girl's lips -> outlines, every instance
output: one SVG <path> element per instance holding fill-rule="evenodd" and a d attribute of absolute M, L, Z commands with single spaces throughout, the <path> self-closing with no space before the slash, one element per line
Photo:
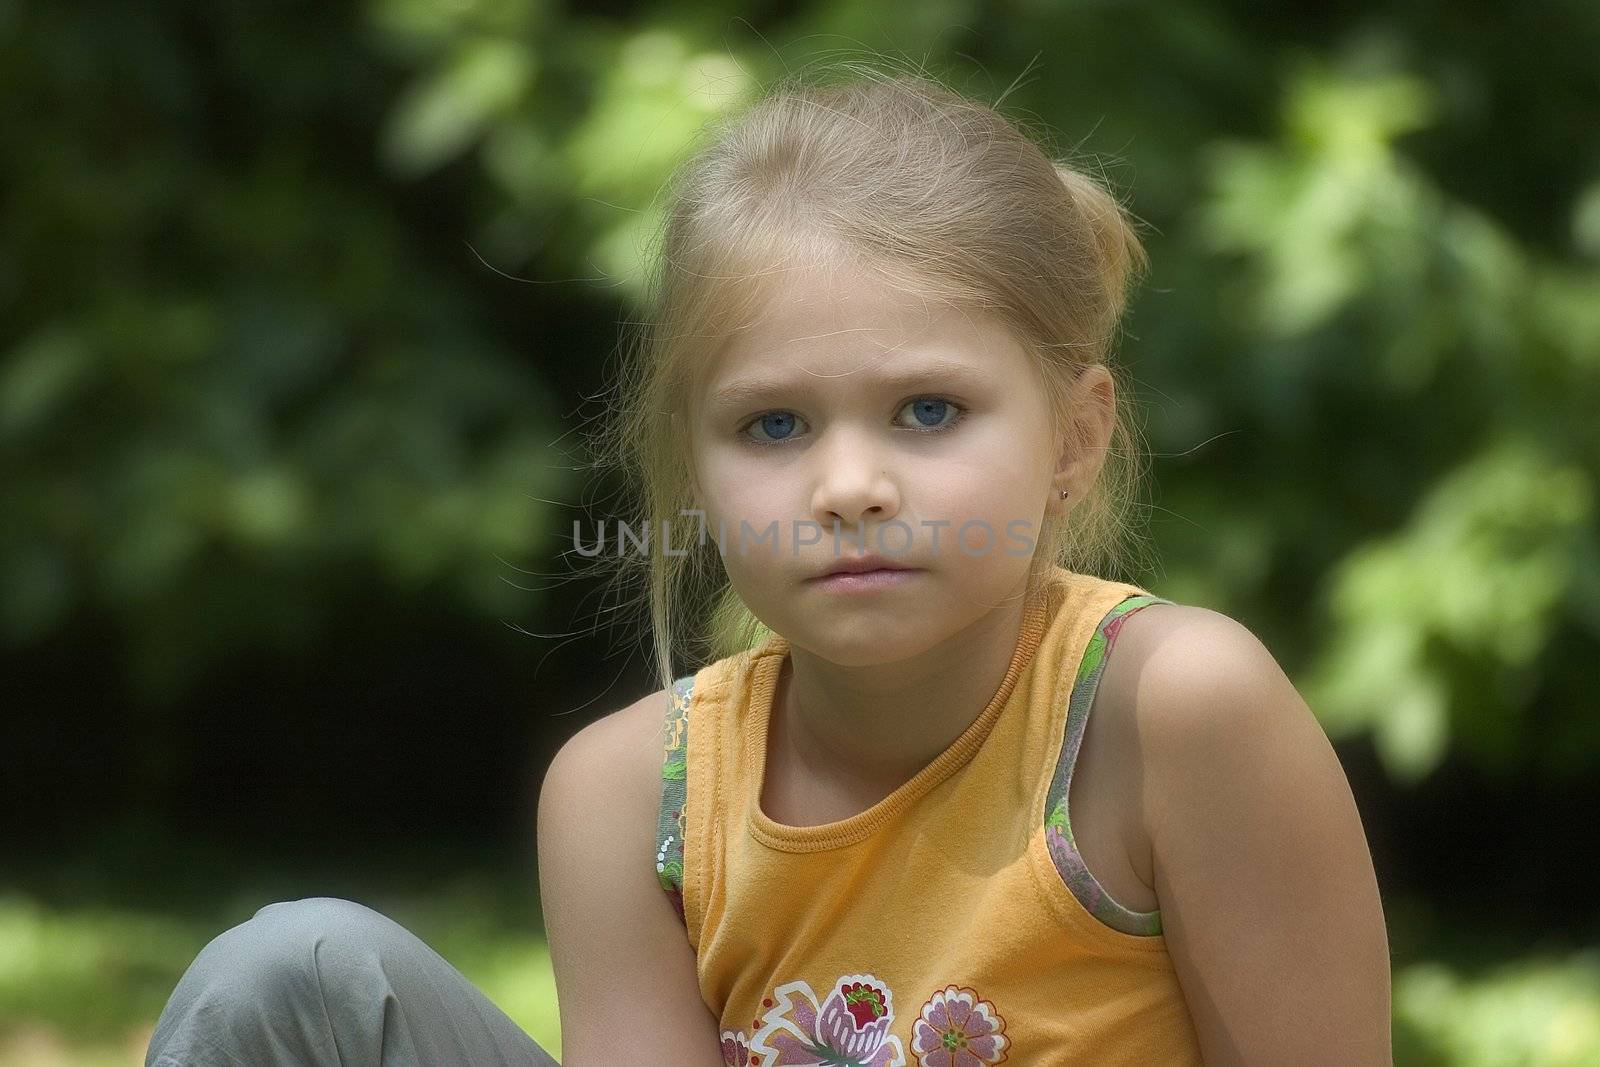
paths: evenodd
<path fill-rule="evenodd" d="M 811 579 L 812 584 L 829 591 L 847 593 L 866 593 L 896 588 L 906 584 L 922 572 L 915 569 L 876 569 L 857 573 L 839 572 Z"/>

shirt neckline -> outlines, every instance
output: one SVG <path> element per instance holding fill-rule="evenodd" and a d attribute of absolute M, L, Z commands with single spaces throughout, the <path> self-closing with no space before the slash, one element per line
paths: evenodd
<path fill-rule="evenodd" d="M 840 848 L 863 840 L 896 815 L 968 762 L 985 740 L 1008 703 L 1020 677 L 1038 649 L 1045 628 L 1048 588 L 1039 588 L 1026 602 L 1018 635 L 1005 676 L 993 697 L 969 727 L 921 771 L 874 805 L 842 820 L 808 826 L 795 826 L 774 821 L 761 809 L 760 798 L 764 786 L 768 733 L 778 678 L 789 651 L 789 642 L 779 634 L 770 635 L 756 653 L 752 677 L 750 729 L 744 751 L 745 811 L 748 830 L 759 842 L 785 852 L 811 852 Z"/>

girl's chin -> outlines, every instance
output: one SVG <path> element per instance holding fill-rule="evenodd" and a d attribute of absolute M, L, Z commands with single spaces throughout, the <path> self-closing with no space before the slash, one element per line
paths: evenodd
<path fill-rule="evenodd" d="M 923 634 L 920 626 L 896 626 L 890 635 L 880 619 L 871 624 L 856 627 L 845 624 L 819 631 L 814 624 L 797 629 L 789 644 L 793 647 L 800 647 L 810 654 L 841 667 L 872 667 L 904 661 L 925 652 L 938 642 L 932 633 Z"/>

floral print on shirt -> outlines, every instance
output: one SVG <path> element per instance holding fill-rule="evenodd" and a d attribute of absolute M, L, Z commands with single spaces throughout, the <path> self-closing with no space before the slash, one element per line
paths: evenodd
<path fill-rule="evenodd" d="M 768 1067 L 779 1065 L 798 1067 L 902 1067 L 906 1063 L 900 1038 L 889 1031 L 893 1020 L 892 996 L 886 984 L 870 974 L 840 976 L 821 1004 L 808 983 L 799 980 L 776 987 L 765 1015 L 759 1020 L 750 1044 L 752 1063 Z"/>
<path fill-rule="evenodd" d="M 728 1067 L 902 1067 L 907 1064 L 902 1039 L 891 1031 L 894 1020 L 893 994 L 886 983 L 870 973 L 838 977 L 828 996 L 820 1001 L 806 981 L 792 981 L 779 986 L 763 1001 L 764 1015 L 752 1021 L 748 1040 L 743 1030 L 724 1030 L 721 1035 L 723 1062 Z M 1005 1021 L 993 1005 L 972 988 L 949 984 L 934 992 L 924 1003 L 912 1025 L 911 1053 L 918 1067 L 985 1067 L 1005 1061 L 1010 1040 L 1004 1035 Z"/>
<path fill-rule="evenodd" d="M 732 1031 L 724 1030 L 720 1035 L 722 1059 L 725 1067 L 746 1067 L 751 1062 L 748 1038 L 742 1031 Z"/>
<path fill-rule="evenodd" d="M 981 1067 L 1002 1062 L 1010 1040 L 1003 1033 L 1005 1024 L 991 1003 L 981 998 L 974 989 L 949 985 L 928 1000 L 913 1026 L 911 1049 L 921 1067 Z"/>

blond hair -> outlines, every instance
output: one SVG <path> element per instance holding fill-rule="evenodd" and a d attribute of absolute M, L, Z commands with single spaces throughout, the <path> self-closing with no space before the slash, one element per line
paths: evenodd
<path fill-rule="evenodd" d="M 658 681 L 666 688 L 680 672 L 672 653 L 681 643 L 693 667 L 753 646 L 769 633 L 726 580 L 714 537 L 699 537 L 686 511 L 697 507 L 689 434 L 699 376 L 710 357 L 761 305 L 764 279 L 786 268 L 825 261 L 865 267 L 909 294 L 982 311 L 1002 323 L 1034 358 L 1063 441 L 1075 433 L 1070 388 L 1085 367 L 1106 364 L 1131 285 L 1147 265 L 1146 254 L 1121 204 L 1101 182 L 1047 156 L 1035 141 L 996 111 L 924 76 L 848 61 L 817 72 L 792 74 L 759 99 L 708 127 L 705 138 L 674 171 L 647 283 L 646 312 L 626 347 L 609 419 L 592 438 L 597 464 L 620 471 L 634 499 L 625 522 L 651 532 L 650 552 L 615 552 L 615 578 L 648 604 Z M 1048 517 L 1037 541 L 1029 588 L 1056 564 L 1081 572 L 1113 575 L 1124 563 L 1142 456 L 1120 376 L 1107 365 L 1119 388 L 1113 439 L 1095 483 L 1065 521 Z M 659 542 L 664 522 L 673 530 L 672 546 Z"/>

